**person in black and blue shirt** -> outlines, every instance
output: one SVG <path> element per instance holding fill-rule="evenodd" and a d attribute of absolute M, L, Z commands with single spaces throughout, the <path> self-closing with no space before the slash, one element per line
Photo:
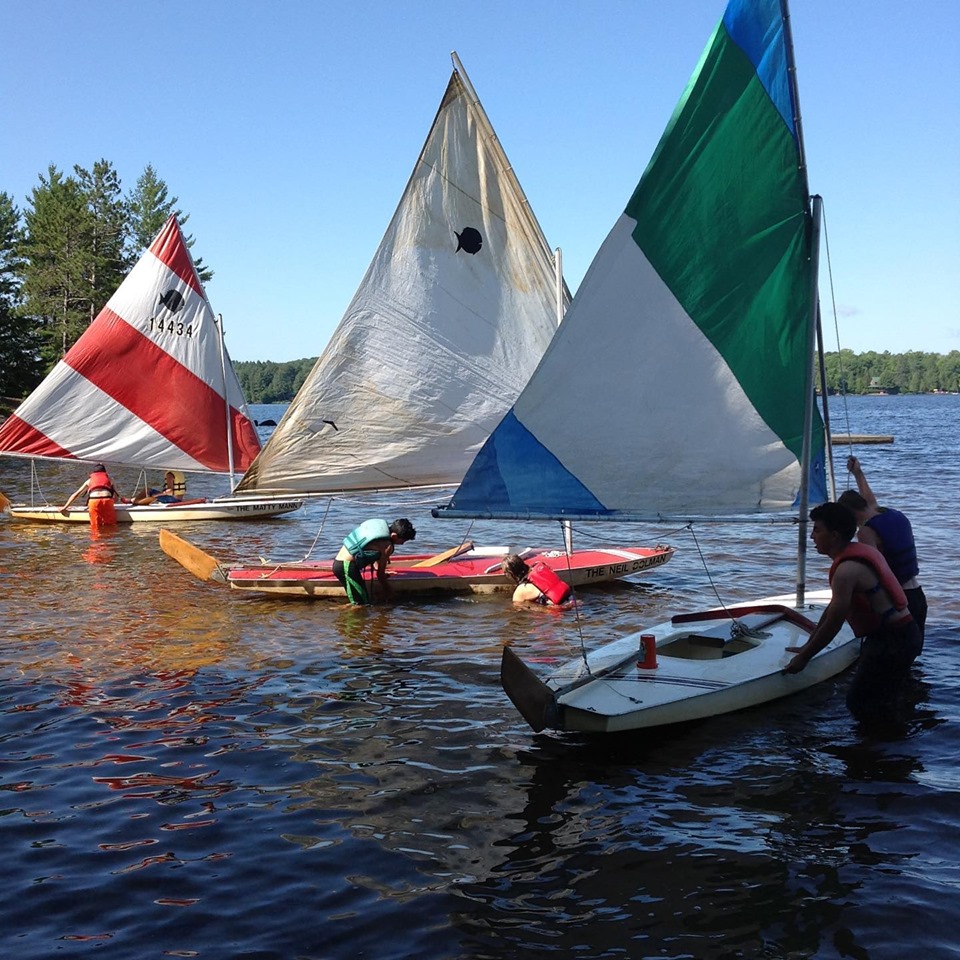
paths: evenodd
<path fill-rule="evenodd" d="M 846 467 L 853 475 L 859 491 L 847 490 L 837 500 L 853 512 L 858 526 L 857 539 L 880 550 L 905 592 L 910 612 L 919 628 L 921 637 L 921 650 L 927 611 L 927 600 L 918 579 L 919 567 L 915 542 L 911 523 L 903 513 L 890 507 L 881 507 L 867 480 L 857 457 L 849 456 Z"/>
<path fill-rule="evenodd" d="M 376 577 L 385 593 L 389 592 L 386 565 L 396 546 L 415 539 L 416 530 L 407 518 L 401 518 L 388 525 L 386 521 L 381 519 L 367 520 L 348 534 L 333 563 L 333 572 L 344 588 L 351 604 L 364 605 L 370 602 L 362 571 L 366 567 L 376 564 Z"/>
<path fill-rule="evenodd" d="M 162 489 L 149 488 L 142 493 L 134 497 L 133 504 L 138 505 L 148 505 L 154 503 L 176 503 L 182 501 L 186 485 L 182 473 L 178 484 L 177 474 L 173 471 L 167 471 L 164 476 L 164 485 Z"/>

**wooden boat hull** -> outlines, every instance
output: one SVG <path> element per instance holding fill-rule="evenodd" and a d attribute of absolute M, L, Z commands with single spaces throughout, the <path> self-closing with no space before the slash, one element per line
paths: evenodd
<path fill-rule="evenodd" d="M 491 593 L 512 591 L 516 585 L 500 571 L 500 559 L 511 550 L 507 547 L 484 547 L 473 549 L 446 562 L 427 567 L 415 565 L 431 559 L 427 556 L 408 555 L 391 561 L 389 579 L 391 594 Z M 569 557 L 562 551 L 523 551 L 527 563 L 542 561 L 555 570 L 562 579 L 578 588 L 606 582 L 651 570 L 668 562 L 675 552 L 670 546 L 606 548 L 574 551 Z M 283 564 L 230 568 L 225 571 L 225 579 L 233 589 L 265 595 L 344 599 L 344 590 L 334 576 L 330 560 L 317 563 Z M 379 584 L 374 580 L 369 586 L 374 600 L 380 597 Z"/>
<path fill-rule="evenodd" d="M 505 691 L 533 728 L 596 733 L 610 733 L 674 724 L 723 714 L 766 703 L 800 691 L 835 676 L 853 664 L 859 654 L 859 642 L 848 626 L 797 675 L 782 672 L 793 655 L 786 648 L 802 645 L 830 598 L 827 590 L 808 595 L 802 609 L 796 607 L 793 598 L 777 597 L 728 608 L 754 635 L 730 638 L 731 619 L 722 611 L 709 611 L 672 619 L 609 643 L 589 656 L 589 671 L 582 658 L 567 663 L 543 682 L 508 648 L 504 649 L 501 678 Z M 657 654 L 655 668 L 641 668 L 641 634 L 654 635 Z"/>
<path fill-rule="evenodd" d="M 289 513 L 301 508 L 305 502 L 301 499 L 273 500 L 262 498 L 224 498 L 195 502 L 141 505 L 115 504 L 117 523 L 163 523 L 207 520 L 257 520 Z M 89 523 L 89 515 L 85 506 L 71 507 L 65 516 L 57 506 L 31 506 L 20 504 L 11 504 L 8 509 L 11 518 L 22 521 L 43 522 Z"/>

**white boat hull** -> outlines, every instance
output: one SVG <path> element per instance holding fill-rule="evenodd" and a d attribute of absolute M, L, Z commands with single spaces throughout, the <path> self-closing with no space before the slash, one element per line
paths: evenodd
<path fill-rule="evenodd" d="M 808 595 L 802 608 L 796 608 L 793 598 L 777 597 L 727 608 L 757 635 L 730 638 L 731 620 L 697 613 L 697 619 L 675 618 L 605 645 L 587 658 L 567 662 L 545 681 L 537 680 L 512 652 L 505 648 L 502 678 L 507 693 L 534 728 L 607 733 L 667 725 L 719 715 L 766 703 L 808 688 L 841 673 L 856 661 L 860 643 L 848 626 L 797 675 L 782 672 L 793 656 L 786 648 L 802 646 L 810 631 L 795 614 L 816 622 L 829 600 L 828 590 Z M 641 633 L 655 636 L 657 667 L 649 669 L 640 667 Z M 768 610 L 746 614 L 745 610 L 764 606 Z"/>
<path fill-rule="evenodd" d="M 259 520 L 292 512 L 301 508 L 305 502 L 301 499 L 275 500 L 264 498 L 224 498 L 192 503 L 176 503 L 143 505 L 115 504 L 117 523 L 145 523 L 226 520 Z M 89 523 L 89 515 L 85 506 L 71 507 L 65 516 L 57 506 L 34 506 L 15 504 L 9 507 L 8 512 L 13 519 L 24 521 L 45 522 Z"/>

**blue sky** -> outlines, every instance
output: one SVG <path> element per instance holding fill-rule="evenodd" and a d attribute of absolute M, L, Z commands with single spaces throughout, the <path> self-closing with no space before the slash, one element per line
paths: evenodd
<path fill-rule="evenodd" d="M 451 73 L 450 50 L 457 50 L 551 245 L 562 247 L 566 279 L 574 291 L 597 249 L 629 198 L 724 7 L 722 0 L 389 0 L 88 0 L 0 0 L 5 44 L 0 71 L 0 186 L 21 207 L 51 163 L 68 172 L 104 157 L 113 162 L 127 190 L 150 162 L 188 214 L 196 252 L 217 273 L 206 289 L 214 309 L 224 315 L 228 345 L 234 360 L 290 360 L 319 354 L 360 282 L 406 184 Z M 911 4 L 886 0 L 793 0 L 791 7 L 811 189 L 823 196 L 835 292 L 822 289 L 829 347 L 835 347 L 831 300 L 836 300 L 842 348 L 947 352 L 960 348 L 960 84 L 960 0 L 932 0 Z"/>

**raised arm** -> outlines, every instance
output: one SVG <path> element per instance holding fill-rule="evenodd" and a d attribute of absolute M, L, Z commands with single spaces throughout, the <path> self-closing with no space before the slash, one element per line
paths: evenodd
<path fill-rule="evenodd" d="M 853 475 L 860 493 L 870 508 L 876 508 L 878 504 L 877 499 L 870 486 L 866 478 L 861 465 L 857 457 L 849 456 L 847 462 L 847 468 Z"/>

